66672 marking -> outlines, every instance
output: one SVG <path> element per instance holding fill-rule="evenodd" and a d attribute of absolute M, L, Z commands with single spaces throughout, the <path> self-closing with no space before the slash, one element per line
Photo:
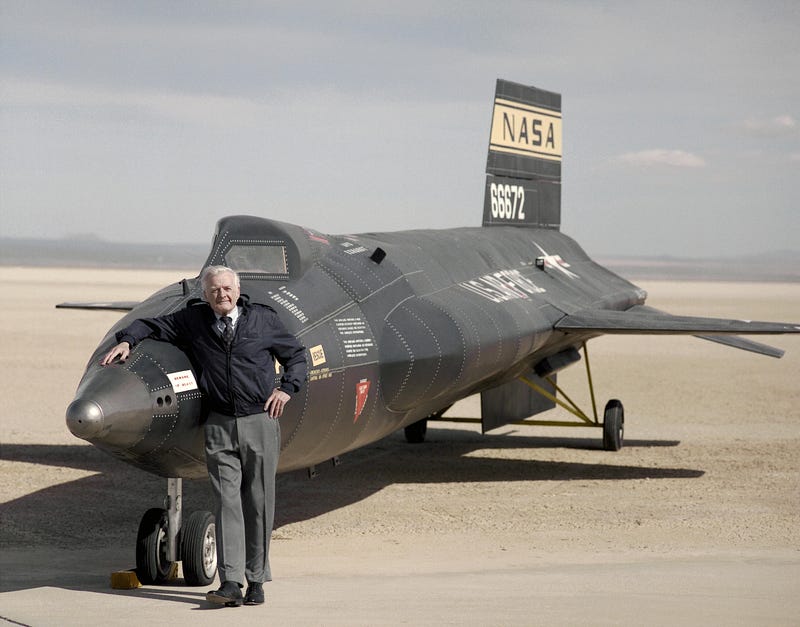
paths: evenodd
<path fill-rule="evenodd" d="M 491 183 L 490 192 L 491 214 L 492 218 L 514 220 L 525 220 L 524 206 L 525 198 L 525 190 L 523 186 L 517 185 Z"/>

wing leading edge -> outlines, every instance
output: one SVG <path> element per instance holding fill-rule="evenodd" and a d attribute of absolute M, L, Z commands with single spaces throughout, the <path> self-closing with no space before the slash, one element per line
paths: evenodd
<path fill-rule="evenodd" d="M 137 301 L 112 301 L 110 302 L 88 302 L 84 303 L 76 302 L 66 302 L 57 304 L 55 308 L 68 309 L 95 310 L 122 311 L 130 311 L 140 303 Z"/>
<path fill-rule="evenodd" d="M 633 307 L 627 311 L 604 310 L 582 310 L 566 316 L 556 323 L 555 330 L 568 332 L 592 331 L 603 334 L 657 334 L 691 335 L 740 349 L 780 358 L 785 351 L 764 344 L 736 336 L 740 334 L 750 335 L 800 333 L 800 325 L 782 323 L 672 315 L 644 305 Z"/>

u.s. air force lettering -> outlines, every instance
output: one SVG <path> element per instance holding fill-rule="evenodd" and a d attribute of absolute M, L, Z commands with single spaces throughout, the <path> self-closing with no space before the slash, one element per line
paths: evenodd
<path fill-rule="evenodd" d="M 475 279 L 459 283 L 460 286 L 489 300 L 496 303 L 519 299 L 529 299 L 531 295 L 545 293 L 545 289 L 538 286 L 518 270 L 502 270 L 497 272 L 481 276 Z"/>

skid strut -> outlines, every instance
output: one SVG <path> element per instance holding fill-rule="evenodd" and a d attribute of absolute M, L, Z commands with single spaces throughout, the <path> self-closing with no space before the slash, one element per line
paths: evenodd
<path fill-rule="evenodd" d="M 551 375 L 539 376 L 566 400 L 561 400 L 548 390 L 524 376 L 519 376 L 518 379 L 539 394 L 553 403 L 566 410 L 579 419 L 571 421 L 555 420 L 538 420 L 530 418 L 509 422 L 504 424 L 539 426 L 572 427 L 599 427 L 603 429 L 603 448 L 608 451 L 617 451 L 622 447 L 624 426 L 624 410 L 621 402 L 616 399 L 609 400 L 604 409 L 602 423 L 599 418 L 586 341 L 582 345 L 592 408 L 591 416 L 581 409 L 557 384 L 555 378 Z M 441 415 L 433 419 L 465 423 L 482 422 L 482 419 L 448 417 L 443 419 Z"/>
<path fill-rule="evenodd" d="M 547 390 L 522 375 L 518 379 L 546 398 L 568 411 L 580 420 L 575 421 L 553 420 L 538 420 L 529 418 L 508 423 L 516 425 L 568 427 L 602 427 L 603 423 L 599 419 L 595 394 L 588 353 L 587 345 L 584 341 L 582 345 L 584 355 L 586 371 L 592 406 L 592 417 L 583 411 L 555 382 L 551 376 L 541 377 L 546 381 L 567 401 L 565 403 Z M 444 418 L 437 416 L 428 419 L 459 423 L 478 423 L 482 420 L 475 418 L 466 418 L 450 417 Z"/>
<path fill-rule="evenodd" d="M 565 392 L 562 388 L 558 386 L 553 378 L 549 376 L 543 377 L 567 402 L 561 400 L 539 385 L 531 381 L 524 376 L 518 378 L 535 391 L 580 419 L 580 422 L 548 421 L 527 419 L 519 422 L 523 424 L 546 426 L 589 426 L 594 427 L 601 426 L 598 415 L 595 394 L 590 365 L 587 345 L 585 341 L 582 345 L 584 354 L 585 364 L 592 406 L 592 417 L 582 410 Z"/>

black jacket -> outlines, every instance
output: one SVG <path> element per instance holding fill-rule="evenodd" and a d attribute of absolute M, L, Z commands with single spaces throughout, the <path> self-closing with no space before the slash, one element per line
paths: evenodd
<path fill-rule="evenodd" d="M 299 391 L 306 381 L 307 369 L 304 347 L 285 327 L 271 307 L 250 302 L 243 294 L 238 303 L 241 312 L 235 327 L 235 333 L 229 352 L 217 329 L 217 318 L 209 305 L 203 301 L 190 302 L 186 308 L 160 317 L 139 319 L 115 334 L 118 342 L 126 341 L 132 347 L 145 338 L 170 342 L 190 353 L 199 375 L 199 387 L 206 397 L 212 410 L 226 415 L 241 416 L 263 412 L 266 401 L 276 386 L 274 356 L 285 369 L 279 388 L 290 395 Z"/>

